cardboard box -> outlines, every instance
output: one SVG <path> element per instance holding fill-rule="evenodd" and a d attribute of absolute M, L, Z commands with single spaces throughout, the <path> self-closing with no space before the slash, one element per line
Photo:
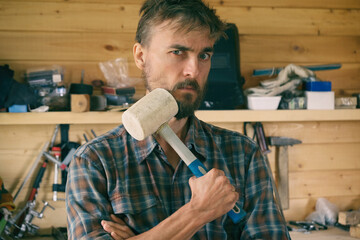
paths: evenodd
<path fill-rule="evenodd" d="M 329 109 L 327 110 L 335 109 L 335 95 L 333 91 L 329 92 L 319 92 L 311 91 L 307 91 L 305 92 L 306 96 L 306 101 L 307 109 Z"/>

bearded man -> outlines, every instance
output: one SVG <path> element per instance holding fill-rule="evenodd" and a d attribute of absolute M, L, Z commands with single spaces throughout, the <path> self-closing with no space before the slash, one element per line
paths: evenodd
<path fill-rule="evenodd" d="M 214 43 L 224 34 L 226 24 L 219 19 L 215 12 L 200 0 L 147 0 L 140 9 L 141 17 L 138 26 L 133 52 L 136 65 L 143 73 L 146 84 L 147 93 L 158 88 L 167 89 L 179 103 L 179 113 L 169 121 L 169 125 L 181 140 L 210 171 L 200 178 L 194 177 L 186 165 L 165 140 L 155 134 L 139 142 L 128 134 L 122 125 L 99 137 L 79 148 L 71 164 L 68 176 L 66 199 L 68 218 L 68 233 L 69 239 L 182 239 L 288 239 L 289 235 L 279 207 L 274 199 L 271 181 L 264 158 L 255 142 L 239 133 L 219 128 L 201 121 L 194 116 L 194 112 L 200 105 L 210 69 Z M 247 215 L 238 223 L 234 224 L 226 214 L 236 205 L 246 210 Z"/>

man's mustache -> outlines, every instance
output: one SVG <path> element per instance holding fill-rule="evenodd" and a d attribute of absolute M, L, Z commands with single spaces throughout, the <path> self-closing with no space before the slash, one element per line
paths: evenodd
<path fill-rule="evenodd" d="M 185 81 L 177 83 L 174 87 L 173 90 L 174 91 L 178 89 L 182 89 L 187 87 L 191 87 L 192 88 L 198 93 L 200 93 L 200 87 L 196 80 L 192 79 L 186 79 Z"/>

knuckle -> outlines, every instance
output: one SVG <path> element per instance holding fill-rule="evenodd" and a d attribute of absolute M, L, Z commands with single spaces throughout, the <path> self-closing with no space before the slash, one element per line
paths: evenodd
<path fill-rule="evenodd" d="M 230 185 L 230 183 L 229 179 L 225 176 L 222 175 L 217 178 L 217 179 L 221 185 L 226 185 L 224 186 L 229 185 Z"/>
<path fill-rule="evenodd" d="M 224 171 L 223 171 L 219 169 L 214 168 L 214 174 L 216 174 L 218 176 L 224 176 L 225 175 Z"/>
<path fill-rule="evenodd" d="M 232 195 L 233 197 L 233 201 L 236 202 L 239 198 L 239 193 L 235 192 L 234 191 Z"/>

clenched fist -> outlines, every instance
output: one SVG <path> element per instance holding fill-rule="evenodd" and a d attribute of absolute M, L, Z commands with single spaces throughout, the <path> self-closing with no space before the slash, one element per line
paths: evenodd
<path fill-rule="evenodd" d="M 192 193 L 192 197 L 190 201 L 192 208 L 197 209 L 208 222 L 212 221 L 217 218 L 225 214 L 231 210 L 235 204 L 239 197 L 239 194 L 235 191 L 235 187 L 231 185 L 229 179 L 225 175 L 223 171 L 216 169 L 212 169 L 203 176 L 199 178 L 197 178 L 194 176 L 189 179 L 189 182 Z"/>

